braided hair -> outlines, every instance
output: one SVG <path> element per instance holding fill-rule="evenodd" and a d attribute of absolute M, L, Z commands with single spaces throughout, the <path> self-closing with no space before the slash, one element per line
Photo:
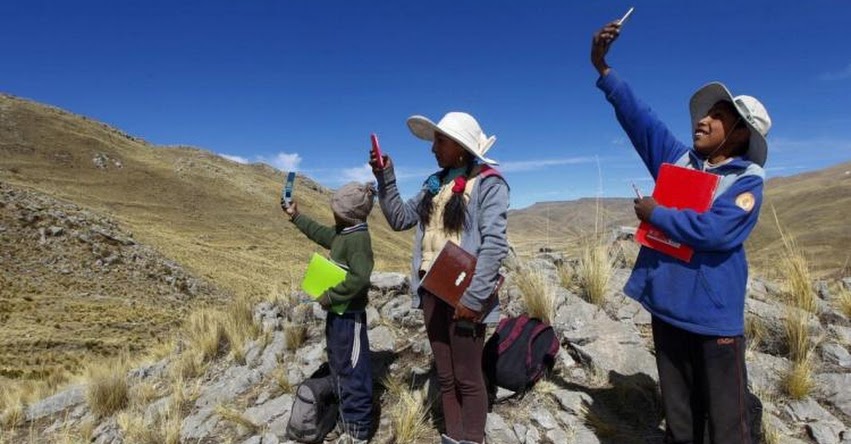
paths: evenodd
<path fill-rule="evenodd" d="M 473 161 L 468 161 L 466 168 L 465 173 L 454 180 L 453 189 L 453 193 L 444 208 L 443 217 L 443 227 L 446 232 L 456 234 L 467 228 L 466 209 L 466 202 L 463 196 L 467 180 L 470 176 L 475 165 Z M 431 219 L 433 208 L 433 200 L 435 196 L 439 191 L 439 186 L 435 189 L 429 186 L 428 180 L 425 187 L 425 195 L 418 204 L 417 211 L 421 221 L 424 226 L 428 225 Z M 438 184 L 441 183 L 448 173 L 450 169 L 446 168 L 429 178 L 436 177 Z"/>

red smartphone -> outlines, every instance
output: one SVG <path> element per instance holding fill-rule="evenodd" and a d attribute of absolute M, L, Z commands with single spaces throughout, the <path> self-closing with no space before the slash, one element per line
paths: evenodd
<path fill-rule="evenodd" d="M 377 164 L 380 169 L 384 169 L 384 164 L 383 155 L 380 148 L 377 135 L 374 133 L 372 133 L 371 136 L 372 149 L 373 155 L 377 160 Z"/>

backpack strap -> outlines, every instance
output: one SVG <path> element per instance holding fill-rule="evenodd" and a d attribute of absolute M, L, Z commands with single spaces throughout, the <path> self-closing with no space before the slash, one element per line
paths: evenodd
<path fill-rule="evenodd" d="M 527 371 L 532 371 L 532 349 L 535 338 L 548 329 L 553 329 L 550 325 L 542 321 L 537 325 L 535 326 L 530 335 L 526 357 L 526 365 Z M 549 352 L 554 355 L 557 351 L 558 347 L 558 341 L 554 340 L 550 345 Z M 529 375 L 532 379 L 536 379 L 539 370 L 534 368 L 535 374 Z"/>
<path fill-rule="evenodd" d="M 526 365 L 526 369 L 531 369 L 532 365 L 532 349 L 533 343 L 536 337 L 550 326 L 542 322 L 534 327 L 530 335 L 529 340 L 527 344 Z"/>
<path fill-rule="evenodd" d="M 477 177 L 484 178 L 491 176 L 497 176 L 504 179 L 500 171 L 494 168 L 489 165 L 482 165 Z"/>
<path fill-rule="evenodd" d="M 530 319 L 526 315 L 521 315 L 516 318 L 511 330 L 508 336 L 504 340 L 500 342 L 498 350 L 498 355 L 502 354 L 512 345 L 513 345 L 522 333 L 524 328 L 528 323 Z"/>
<path fill-rule="evenodd" d="M 742 177 L 749 176 L 758 176 L 764 179 L 765 173 L 762 167 L 755 163 L 751 163 L 746 167 L 742 168 L 719 175 L 721 178 L 712 198 L 713 203 L 721 195 L 725 192 L 738 180 Z M 688 168 L 697 169 L 693 163 L 690 156 L 690 152 L 685 152 L 673 165 Z"/>

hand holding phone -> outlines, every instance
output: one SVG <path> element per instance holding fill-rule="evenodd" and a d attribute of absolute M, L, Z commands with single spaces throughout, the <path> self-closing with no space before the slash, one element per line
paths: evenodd
<path fill-rule="evenodd" d="M 634 7 L 630 7 L 630 8 L 620 20 L 619 19 L 617 23 L 621 27 L 631 15 L 634 11 Z"/>
<path fill-rule="evenodd" d="M 371 135 L 372 150 L 371 151 L 371 158 L 374 159 L 376 166 L 380 169 L 384 169 L 384 162 L 383 155 L 380 149 L 380 145 L 379 144 L 377 135 L 373 132 Z"/>
<path fill-rule="evenodd" d="M 281 202 L 282 208 L 286 209 L 292 205 L 292 197 L 296 172 L 292 171 L 287 175 L 284 187 L 282 190 Z"/>

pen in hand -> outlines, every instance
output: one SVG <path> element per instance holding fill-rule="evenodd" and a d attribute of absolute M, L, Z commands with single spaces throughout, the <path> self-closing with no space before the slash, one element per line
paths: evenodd
<path fill-rule="evenodd" d="M 637 185 L 633 182 L 631 184 L 634 191 L 638 199 L 643 199 L 643 196 L 640 190 Z"/>

